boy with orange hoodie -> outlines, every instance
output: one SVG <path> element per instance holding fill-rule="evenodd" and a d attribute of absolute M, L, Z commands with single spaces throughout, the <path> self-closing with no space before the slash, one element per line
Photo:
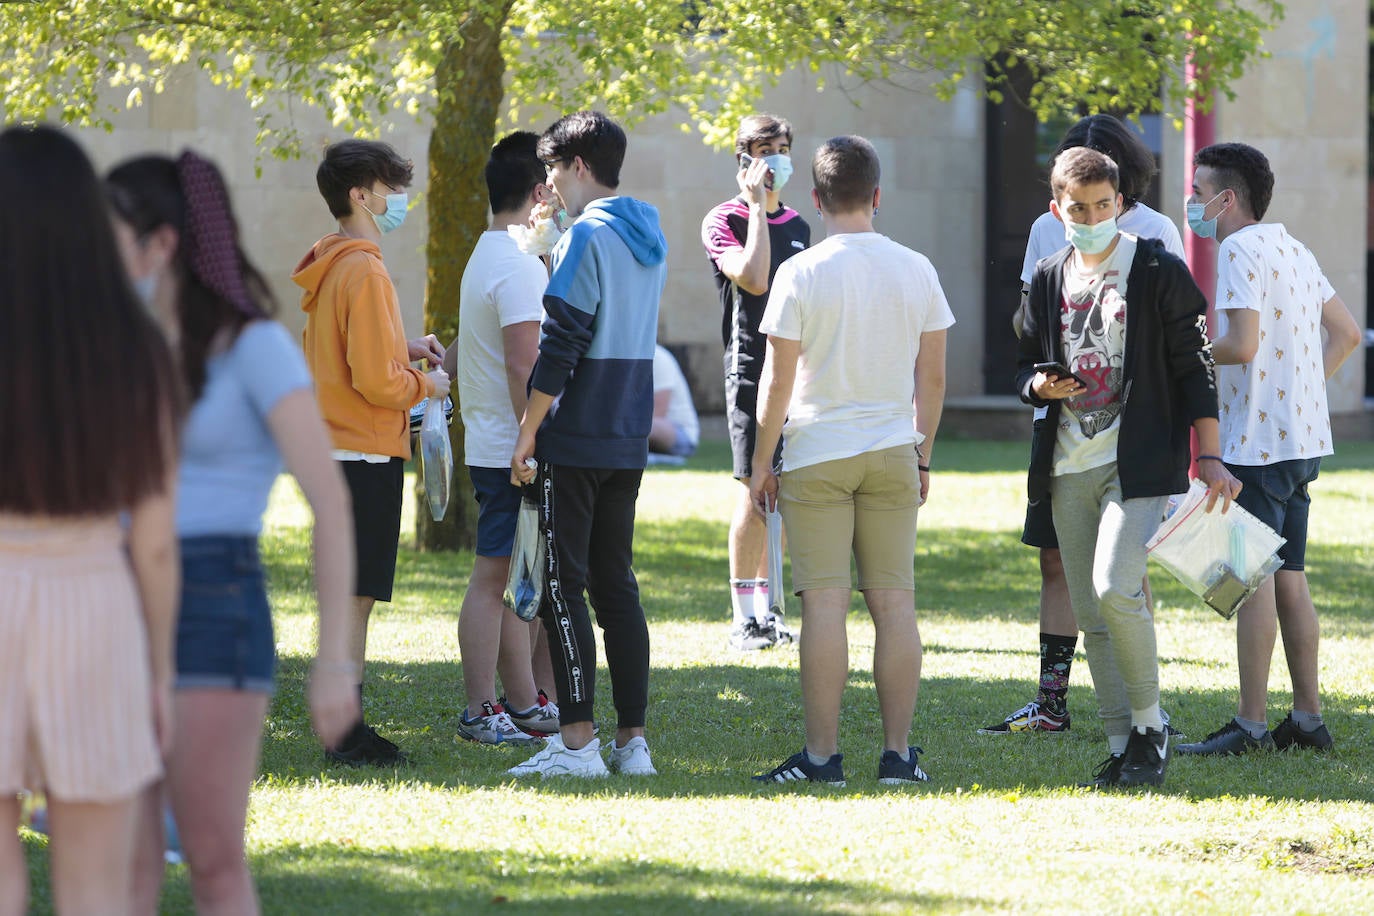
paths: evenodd
<path fill-rule="evenodd" d="M 396 292 L 381 256 L 380 237 L 400 226 L 406 213 L 413 166 L 386 143 L 352 139 L 329 145 L 317 172 L 317 185 L 332 215 L 338 219 L 338 231 L 318 240 L 297 266 L 292 280 L 303 289 L 302 307 L 307 315 L 302 344 L 315 382 L 317 399 L 350 490 L 357 555 L 355 595 L 350 631 L 351 669 L 361 693 L 368 621 L 375 601 L 390 601 L 398 546 L 405 460 L 411 456 L 408 411 L 427 397 L 448 394 L 449 376 L 440 368 L 444 352 L 434 335 L 406 340 Z M 407 761 L 398 748 L 361 720 L 327 757 L 350 765 L 396 765 Z M 412 360 L 429 359 L 436 368 L 426 373 L 410 366 Z"/>

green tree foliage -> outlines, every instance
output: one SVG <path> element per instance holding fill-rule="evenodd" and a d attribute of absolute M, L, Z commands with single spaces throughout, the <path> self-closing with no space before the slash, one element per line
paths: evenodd
<path fill-rule="evenodd" d="M 258 113 L 258 151 L 290 156 L 300 149 L 290 110 L 301 101 L 324 110 L 340 129 L 367 134 L 398 110 L 433 118 L 428 199 L 430 227 L 425 325 L 447 342 L 457 333 L 458 278 L 486 218 L 480 170 L 505 102 L 516 119 L 528 107 L 555 112 L 600 106 L 626 122 L 678 108 L 685 126 L 716 146 L 729 143 L 736 123 L 791 66 L 809 65 L 820 89 L 827 79 L 892 80 L 915 71 L 936 75 L 935 93 L 948 99 L 967 81 L 997 101 L 1006 89 L 1005 71 L 1022 65 L 1036 78 L 1024 103 L 1041 117 L 1100 110 L 1180 113 L 1186 96 L 1208 100 L 1233 82 L 1260 48 L 1263 33 L 1283 12 L 1278 0 L 809 0 L 780 3 L 709 3 L 702 0 L 256 0 L 143 0 L 123 4 L 91 0 L 0 0 L 0 70 L 5 120 L 44 119 L 109 127 L 114 113 L 161 89 L 175 68 L 196 67 L 218 85 L 243 93 Z M 422 511 L 421 543 L 434 547 L 470 544 L 470 517 L 456 510 L 442 529 L 429 530 Z M 1198 66 L 1195 82 L 1179 79 L 1180 65 L 1191 54 Z M 455 508 L 470 504 L 461 481 L 455 488 Z"/>

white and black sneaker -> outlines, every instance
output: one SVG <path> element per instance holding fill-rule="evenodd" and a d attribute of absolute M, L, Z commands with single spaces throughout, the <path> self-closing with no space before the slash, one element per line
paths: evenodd
<path fill-rule="evenodd" d="M 752 777 L 753 781 L 760 782 L 785 783 L 799 781 L 819 783 L 835 787 L 846 787 L 846 782 L 842 764 L 842 754 L 834 754 L 823 764 L 818 765 L 811 762 L 804 748 L 803 750 L 793 755 L 772 770 Z"/>
<path fill-rule="evenodd" d="M 761 650 L 770 648 L 775 644 L 776 635 L 772 628 L 765 628 L 754 618 L 735 625 L 729 636 L 729 645 L 731 649 L 744 652 Z"/>

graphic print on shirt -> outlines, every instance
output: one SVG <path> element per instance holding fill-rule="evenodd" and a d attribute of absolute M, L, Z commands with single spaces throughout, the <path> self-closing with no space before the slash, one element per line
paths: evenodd
<path fill-rule="evenodd" d="M 1119 287 L 1123 278 L 1112 258 L 1098 270 L 1085 275 L 1066 265 L 1064 291 L 1061 303 L 1061 324 L 1066 365 L 1085 383 L 1085 392 L 1065 400 L 1065 404 L 1073 414 L 1063 422 L 1077 418 L 1082 435 L 1088 439 L 1111 427 L 1121 412 L 1120 394 L 1123 374 L 1126 304 Z"/>

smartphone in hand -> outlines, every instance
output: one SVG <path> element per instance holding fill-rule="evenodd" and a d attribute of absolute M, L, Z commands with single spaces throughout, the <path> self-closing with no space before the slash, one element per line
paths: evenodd
<path fill-rule="evenodd" d="M 753 157 L 746 153 L 740 154 L 739 165 L 740 170 L 745 170 L 754 162 Z"/>
<path fill-rule="evenodd" d="M 1055 376 L 1060 379 L 1067 378 L 1072 378 L 1080 385 L 1086 388 L 1090 387 L 1083 379 L 1074 373 L 1060 361 L 1037 362 L 1033 367 L 1036 371 Z"/>

